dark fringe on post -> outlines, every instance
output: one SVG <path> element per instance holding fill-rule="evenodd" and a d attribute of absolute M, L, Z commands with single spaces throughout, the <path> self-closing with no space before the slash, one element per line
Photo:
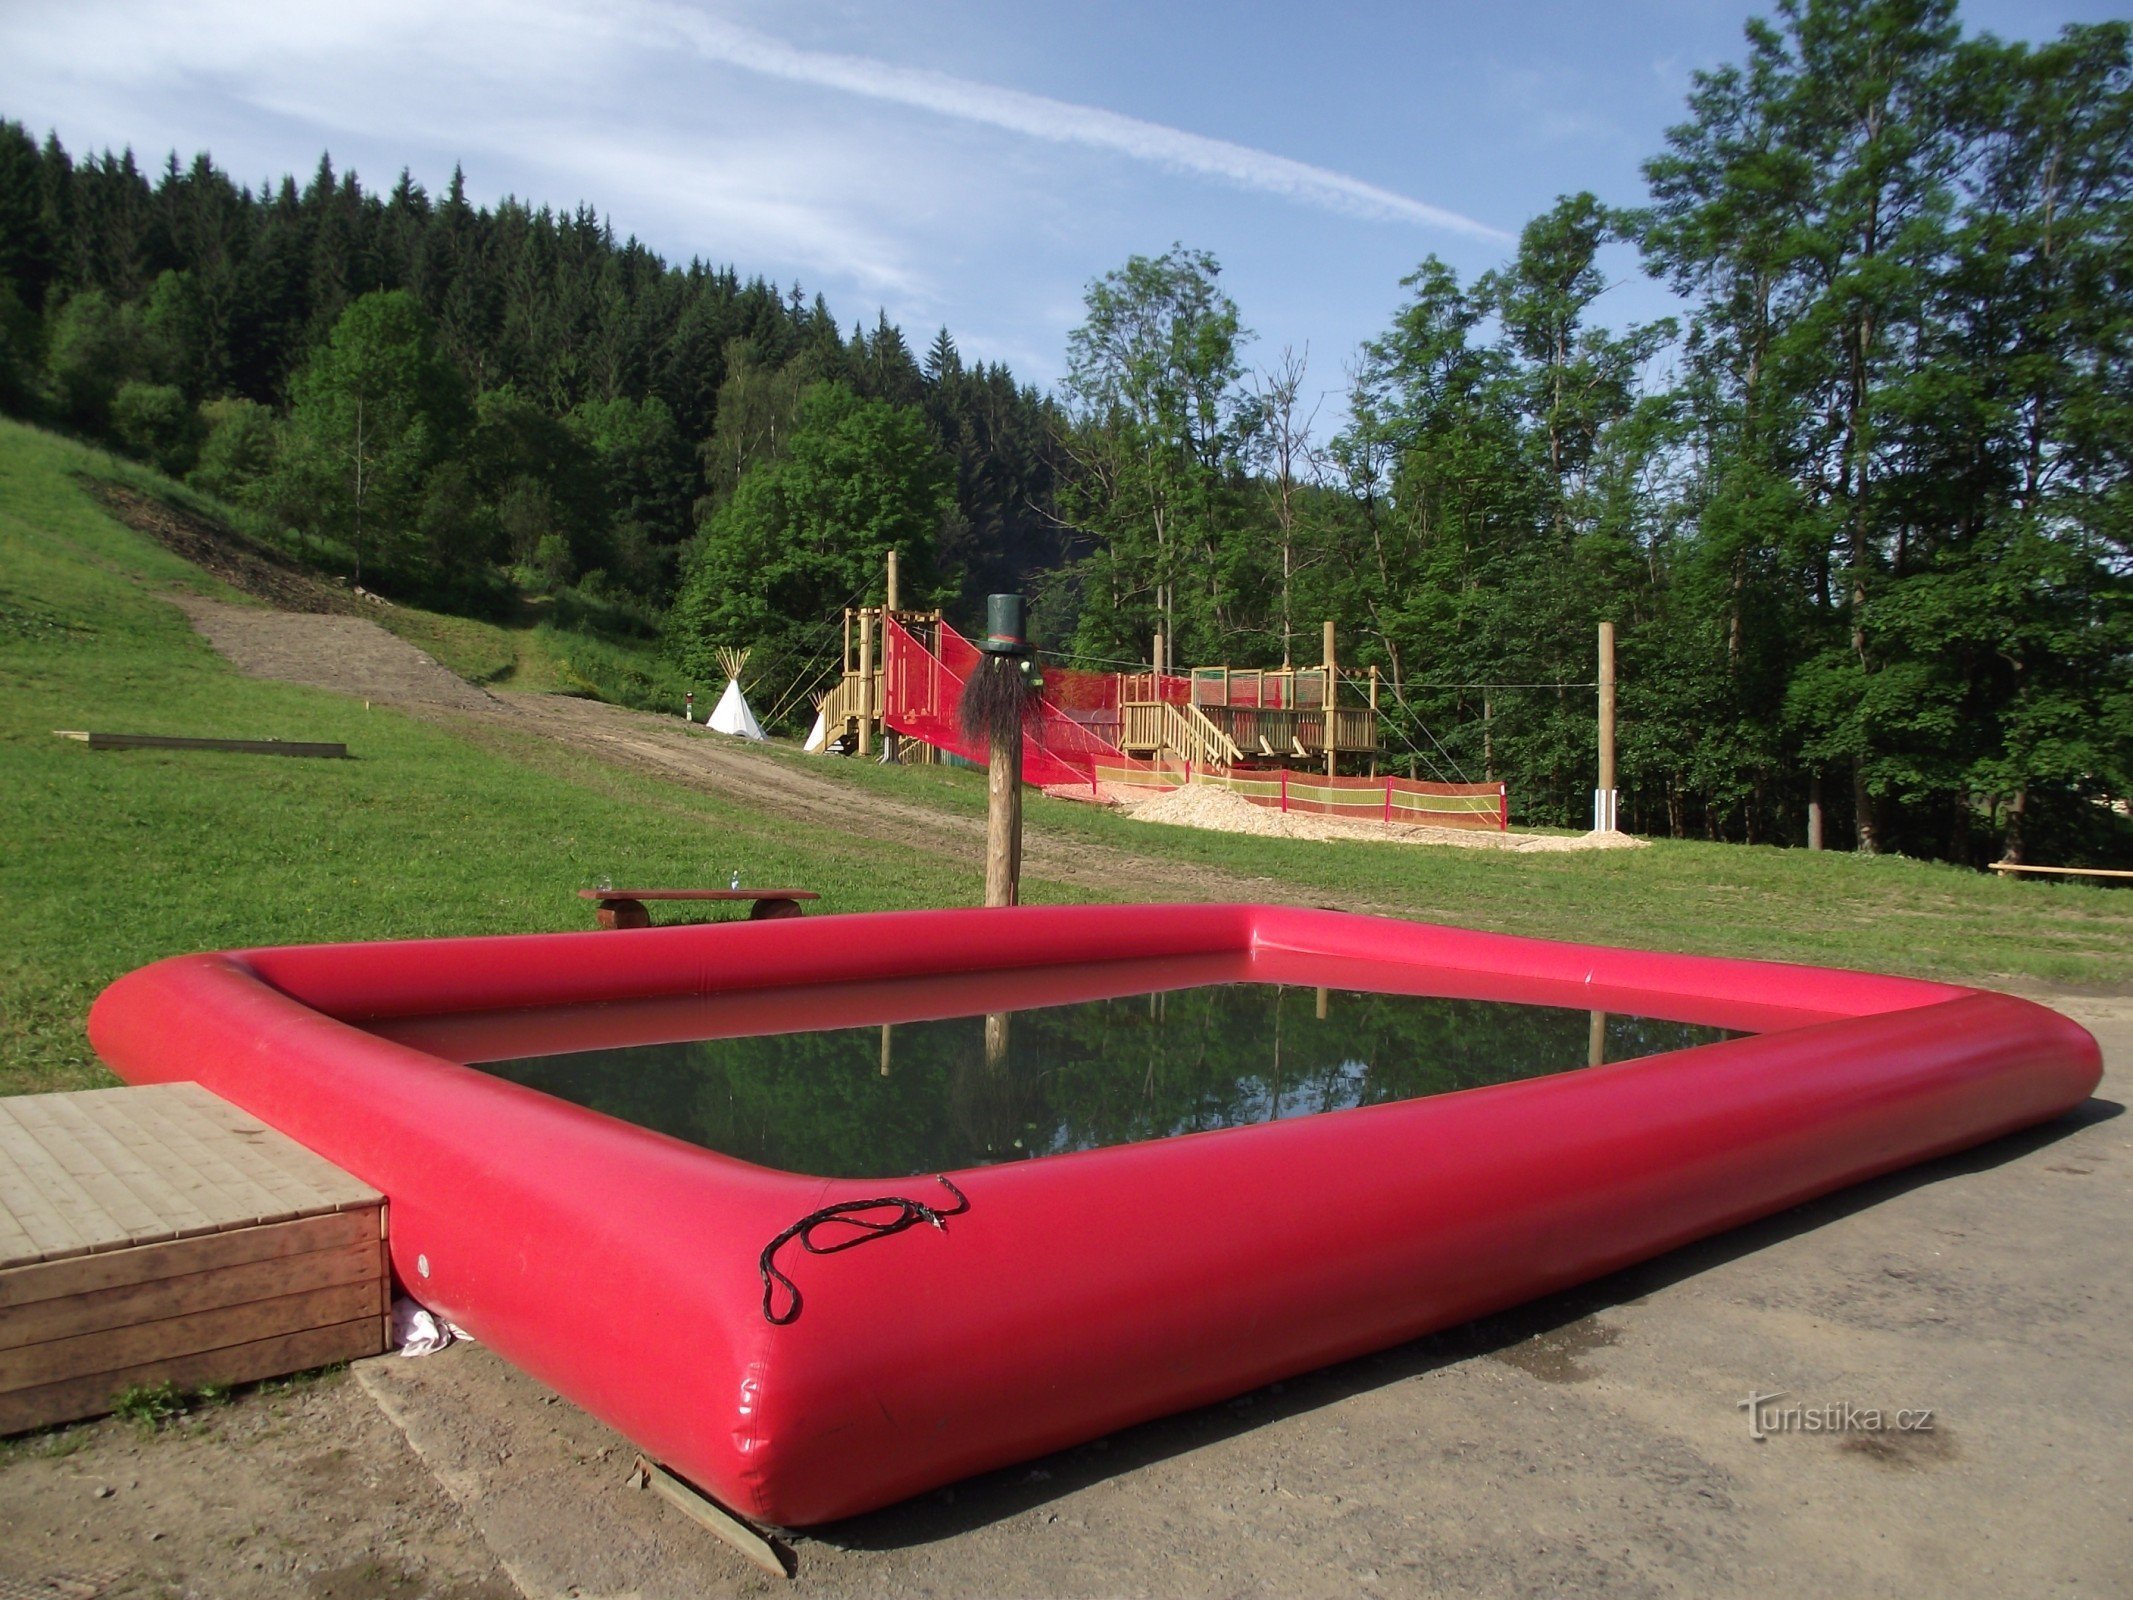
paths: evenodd
<path fill-rule="evenodd" d="M 1018 733 L 1036 697 L 1018 661 L 1005 657 L 988 655 L 981 660 L 964 687 L 960 705 L 960 724 L 966 740 L 985 749 Z"/>

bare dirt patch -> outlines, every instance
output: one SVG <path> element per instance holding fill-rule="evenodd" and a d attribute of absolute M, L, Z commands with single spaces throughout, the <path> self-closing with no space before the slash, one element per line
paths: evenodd
<path fill-rule="evenodd" d="M 0 1446 L 0 1597 L 42 1600 L 176 1600 L 514 1600 L 518 1593 L 488 1546 L 363 1389 L 340 1373 L 325 1378 L 259 1387 L 157 1431 L 114 1418 Z"/>
<path fill-rule="evenodd" d="M 331 690 L 403 709 L 458 711 L 473 714 L 508 713 L 509 707 L 495 696 L 464 681 L 427 654 L 364 617 L 266 610 L 180 595 L 172 597 L 200 633 L 243 673 Z"/>
<path fill-rule="evenodd" d="M 289 612 L 359 614 L 365 602 L 345 588 L 318 580 L 283 555 L 230 529 L 127 487 L 105 481 L 83 479 L 85 489 L 121 523 L 145 535 L 239 591 Z"/>

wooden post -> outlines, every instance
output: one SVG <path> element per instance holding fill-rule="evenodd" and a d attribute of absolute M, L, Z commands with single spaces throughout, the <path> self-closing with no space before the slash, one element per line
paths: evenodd
<path fill-rule="evenodd" d="M 883 619 L 881 646 L 885 667 L 888 648 L 888 623 L 900 605 L 899 553 L 892 548 L 887 554 L 886 597 Z M 883 750 L 885 758 L 893 763 L 901 759 L 900 736 L 888 729 L 884 720 L 883 735 Z"/>
<path fill-rule="evenodd" d="M 852 627 L 853 613 L 851 607 L 845 607 L 844 612 L 842 674 L 848 677 L 853 670 Z"/>
<path fill-rule="evenodd" d="M 1162 697 L 1159 679 L 1165 672 L 1165 647 L 1166 643 L 1164 634 L 1159 631 L 1153 637 L 1151 656 L 1153 674 L 1157 680 L 1152 689 L 1152 698 L 1160 701 Z"/>
<path fill-rule="evenodd" d="M 995 737 L 989 753 L 987 857 L 985 903 L 988 907 L 1018 904 L 1020 845 L 1022 826 L 1021 766 L 1023 762 L 1019 729 L 1007 737 Z"/>
<path fill-rule="evenodd" d="M 1607 1013 L 1594 1011 L 1589 1014 L 1588 1049 L 1588 1066 L 1597 1066 L 1605 1063 L 1605 1044 Z"/>
<path fill-rule="evenodd" d="M 861 709 L 858 728 L 857 754 L 863 757 L 871 753 L 875 678 L 873 625 L 874 611 L 870 608 L 862 608 L 859 613 L 859 673 L 862 691 Z"/>
<path fill-rule="evenodd" d="M 1324 736 L 1326 748 L 1326 771 L 1329 778 L 1336 776 L 1335 710 L 1337 687 L 1335 624 L 1330 618 L 1324 624 L 1323 634 L 1324 694 Z"/>
<path fill-rule="evenodd" d="M 1316 989 L 1316 1020 L 1323 1021 L 1327 1019 L 1329 1006 L 1329 992 L 1326 987 L 1321 986 Z"/>
<path fill-rule="evenodd" d="M 1369 679 L 1369 706 L 1372 716 L 1373 747 L 1370 762 L 1370 776 L 1375 779 L 1378 775 L 1378 761 L 1376 752 L 1378 697 L 1380 672 L 1377 664 L 1370 666 Z"/>
<path fill-rule="evenodd" d="M 1824 850 L 1824 814 L 1820 773 L 1810 774 L 1807 816 L 1807 847 L 1811 852 Z"/>
<path fill-rule="evenodd" d="M 880 1059 L 879 1074 L 885 1079 L 891 1075 L 892 1057 L 892 1025 L 886 1023 L 881 1026 Z"/>
<path fill-rule="evenodd" d="M 1612 832 L 1616 830 L 1616 775 L 1615 742 L 1616 691 L 1614 654 L 1614 626 L 1611 621 L 1598 624 L 1598 745 L 1599 783 L 1595 798 L 1594 832 Z"/>

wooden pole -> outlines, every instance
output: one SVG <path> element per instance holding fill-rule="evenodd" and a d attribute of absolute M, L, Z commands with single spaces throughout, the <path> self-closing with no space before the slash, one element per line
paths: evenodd
<path fill-rule="evenodd" d="M 1607 1013 L 1594 1011 L 1589 1014 L 1588 1047 L 1588 1066 L 1604 1065 Z"/>
<path fill-rule="evenodd" d="M 842 673 L 848 677 L 853 669 L 852 608 L 846 607 L 844 611 Z"/>
<path fill-rule="evenodd" d="M 1616 768 L 1615 745 L 1616 695 L 1614 651 L 1614 624 L 1602 621 L 1598 626 L 1599 705 L 1598 730 L 1599 785 L 1595 806 L 1594 832 L 1611 832 L 1616 830 Z"/>
<path fill-rule="evenodd" d="M 1327 1020 L 1329 1007 L 1329 990 L 1325 987 L 1321 986 L 1316 989 L 1316 1019 L 1322 1021 Z"/>
<path fill-rule="evenodd" d="M 1326 771 L 1329 778 L 1336 775 L 1335 711 L 1337 692 L 1337 680 L 1335 623 L 1329 619 L 1323 625 L 1323 660 L 1325 680 L 1324 697 L 1324 735 L 1326 750 Z"/>
<path fill-rule="evenodd" d="M 885 1079 L 891 1075 L 892 1059 L 892 1025 L 884 1023 L 881 1028 L 879 1075 Z"/>
<path fill-rule="evenodd" d="M 859 672 L 862 690 L 861 710 L 858 727 L 857 754 L 863 757 L 871 754 L 875 679 L 873 625 L 874 613 L 871 608 L 862 608 L 859 613 Z"/>
<path fill-rule="evenodd" d="M 885 665 L 888 646 L 888 622 L 898 609 L 900 604 L 899 553 L 892 548 L 887 554 L 886 601 L 883 615 L 882 648 Z M 900 736 L 883 725 L 883 747 L 885 758 L 892 762 L 901 760 Z"/>
<path fill-rule="evenodd" d="M 1369 705 L 1372 715 L 1372 725 L 1373 747 L 1370 762 L 1370 775 L 1374 780 L 1378 775 L 1378 761 L 1376 749 L 1377 737 L 1377 726 L 1378 696 L 1380 675 L 1378 666 L 1374 664 L 1370 667 L 1369 682 Z"/>
<path fill-rule="evenodd" d="M 995 739 L 990 752 L 988 780 L 988 820 L 985 904 L 989 907 L 1018 904 L 1020 843 L 1022 827 L 1021 769 L 1021 741 L 1019 730 L 1007 737 Z"/>
<path fill-rule="evenodd" d="M 1807 816 L 1807 847 L 1811 852 L 1824 850 L 1824 813 L 1820 773 L 1810 774 Z"/>

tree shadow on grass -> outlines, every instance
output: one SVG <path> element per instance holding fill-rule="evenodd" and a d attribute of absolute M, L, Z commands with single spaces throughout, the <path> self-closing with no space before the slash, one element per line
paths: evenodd
<path fill-rule="evenodd" d="M 1563 1331 L 1598 1312 L 1639 1301 L 1655 1292 L 1922 1188 L 2005 1166 L 2123 1114 L 2121 1103 L 2093 1097 L 2064 1116 L 1993 1141 L 1860 1183 L 1572 1288 L 1366 1356 L 1293 1377 L 1233 1399 L 1123 1429 L 1105 1438 L 989 1472 L 883 1510 L 805 1531 L 807 1540 L 846 1550 L 882 1551 L 924 1545 L 1007 1520 L 1083 1488 L 1478 1356 L 1500 1354 L 1531 1340 L 1542 1339 L 1567 1364 L 1582 1343 Z"/>

